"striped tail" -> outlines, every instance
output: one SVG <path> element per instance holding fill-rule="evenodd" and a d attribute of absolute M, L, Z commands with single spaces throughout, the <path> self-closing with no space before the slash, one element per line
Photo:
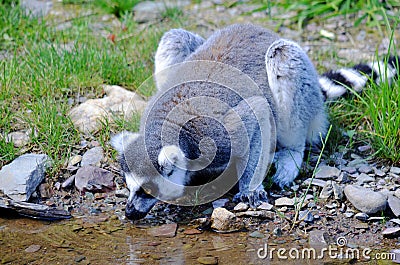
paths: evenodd
<path fill-rule="evenodd" d="M 350 68 L 345 68 L 337 70 L 332 70 L 325 73 L 320 76 L 319 81 L 323 93 L 326 99 L 335 99 L 347 93 L 351 90 L 358 92 L 360 92 L 366 87 L 367 83 L 371 81 L 377 84 L 387 79 L 389 83 L 394 79 L 399 77 L 399 70 L 400 60 L 399 56 L 390 56 L 386 64 L 382 61 L 365 64 L 358 64 Z"/>

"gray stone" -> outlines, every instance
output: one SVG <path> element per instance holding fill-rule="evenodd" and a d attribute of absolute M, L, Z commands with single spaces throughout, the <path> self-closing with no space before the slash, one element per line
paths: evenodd
<path fill-rule="evenodd" d="M 241 202 L 239 203 L 235 206 L 233 210 L 236 211 L 247 211 L 245 210 L 249 209 L 249 205 L 245 203 Z"/>
<path fill-rule="evenodd" d="M 147 104 L 142 97 L 135 93 L 118 86 L 112 86 L 104 85 L 103 89 L 108 96 L 100 99 L 90 99 L 72 109 L 68 114 L 76 128 L 83 133 L 91 133 L 99 130 L 106 119 L 109 123 L 113 123 L 115 115 L 122 115 L 125 117 L 131 117 L 136 112 L 142 112 Z"/>
<path fill-rule="evenodd" d="M 346 218 L 350 218 L 354 216 L 354 213 L 352 212 L 345 212 L 344 214 Z"/>
<path fill-rule="evenodd" d="M 357 178 L 357 184 L 360 185 L 360 184 L 374 182 L 375 180 L 376 179 L 364 173 L 361 173 Z"/>
<path fill-rule="evenodd" d="M 344 171 L 345 171 L 350 174 L 353 174 L 357 172 L 357 169 L 354 167 L 346 166 L 348 167 L 344 167 L 343 170 Z"/>
<path fill-rule="evenodd" d="M 363 165 L 359 167 L 358 170 L 360 173 L 364 173 L 367 174 L 372 172 L 373 170 L 373 168 L 371 166 L 367 165 Z"/>
<path fill-rule="evenodd" d="M 315 176 L 318 179 L 333 179 L 339 176 L 339 175 L 341 171 L 338 169 L 334 167 L 326 166 L 320 166 L 317 170 L 317 172 Z"/>
<path fill-rule="evenodd" d="M 12 142 L 15 147 L 22 147 L 28 144 L 30 140 L 30 137 L 28 133 L 27 132 L 19 131 L 15 131 L 17 132 L 12 132 L 8 134 L 6 138 L 6 142 Z"/>
<path fill-rule="evenodd" d="M 211 228 L 212 228 L 218 232 L 231 232 L 240 230 L 244 227 L 244 223 L 239 219 L 231 212 L 224 208 L 215 208 L 212 213 L 211 218 Z"/>
<path fill-rule="evenodd" d="M 311 185 L 322 187 L 324 187 L 326 185 L 326 181 L 319 179 L 315 179 L 309 178 L 307 179 L 302 183 L 307 186 L 311 183 Z"/>
<path fill-rule="evenodd" d="M 320 199 L 325 200 L 329 198 L 333 193 L 332 181 L 330 180 L 326 182 L 326 184 L 321 191 L 319 197 Z"/>
<path fill-rule="evenodd" d="M 283 198 L 279 198 L 275 200 L 275 205 L 276 207 L 285 206 L 294 206 L 294 199 L 289 198 L 285 197 L 281 197 Z"/>
<path fill-rule="evenodd" d="M 128 189 L 126 188 L 122 188 L 124 189 L 116 190 L 115 192 L 115 196 L 121 198 L 128 198 L 130 193 Z"/>
<path fill-rule="evenodd" d="M 76 165 L 81 162 L 82 158 L 82 156 L 80 155 L 75 155 L 71 157 L 70 157 L 68 161 L 67 167 L 75 166 Z"/>
<path fill-rule="evenodd" d="M 366 152 L 370 150 L 371 150 L 371 146 L 369 145 L 363 145 L 365 146 L 360 146 L 356 149 L 358 149 L 358 151 L 362 152 Z"/>
<path fill-rule="evenodd" d="M 280 227 L 276 227 L 273 231 L 273 234 L 279 237 L 281 237 L 283 233 L 282 232 L 281 228 Z"/>
<path fill-rule="evenodd" d="M 374 172 L 374 174 L 380 177 L 381 177 L 385 176 L 385 172 L 383 172 L 383 171 L 376 168 L 373 168 Z"/>
<path fill-rule="evenodd" d="M 50 158 L 44 154 L 24 154 L 5 166 L 0 171 L 0 190 L 12 199 L 19 201 L 28 201 L 32 194 L 43 180 L 46 170 L 51 164 Z"/>
<path fill-rule="evenodd" d="M 265 235 L 258 231 L 255 231 L 251 233 L 250 232 L 249 237 L 258 238 L 264 238 L 265 236 Z"/>
<path fill-rule="evenodd" d="M 81 165 L 82 167 L 91 165 L 99 167 L 103 158 L 103 151 L 102 147 L 94 147 L 84 152 L 86 153 L 82 156 Z"/>
<path fill-rule="evenodd" d="M 334 199 L 337 200 L 341 201 L 342 200 L 344 195 L 343 192 L 343 188 L 342 186 L 337 184 L 336 182 L 332 182 L 332 188 L 334 196 Z"/>
<path fill-rule="evenodd" d="M 71 176 L 64 181 L 61 185 L 61 188 L 65 189 L 65 188 L 69 187 L 73 184 L 75 179 L 75 175 L 73 175 Z"/>
<path fill-rule="evenodd" d="M 258 206 L 257 209 L 262 210 L 268 210 L 266 211 L 272 210 L 273 206 L 273 205 L 266 202 L 262 202 L 261 205 Z"/>
<path fill-rule="evenodd" d="M 252 211 L 248 210 L 250 211 L 241 212 L 237 212 L 236 215 L 238 217 L 246 216 L 251 217 L 256 217 L 266 219 L 274 219 L 275 217 L 275 213 L 271 211 L 263 210 L 258 210 Z"/>
<path fill-rule="evenodd" d="M 353 167 L 358 168 L 363 165 L 365 164 L 365 160 L 360 158 L 357 158 L 357 159 L 350 161 L 347 166 L 349 167 Z"/>
<path fill-rule="evenodd" d="M 313 230 L 309 232 L 309 246 L 314 248 L 319 249 L 327 246 L 328 245 L 325 239 L 326 235 L 326 232 L 324 231 L 317 230 Z"/>
<path fill-rule="evenodd" d="M 212 202 L 213 208 L 216 209 L 214 208 L 224 207 L 227 202 L 229 202 L 229 199 L 223 198 L 224 199 L 219 199 Z"/>
<path fill-rule="evenodd" d="M 91 166 L 84 166 L 78 170 L 75 176 L 75 185 L 77 189 L 81 192 L 89 191 L 94 192 L 104 192 L 112 190 L 115 188 L 115 184 L 113 180 L 115 176 L 110 172 L 106 170 L 97 167 Z"/>
<path fill-rule="evenodd" d="M 400 227 L 393 227 L 391 228 L 386 228 L 383 232 L 382 230 L 382 235 L 385 237 L 396 237 L 400 235 Z"/>
<path fill-rule="evenodd" d="M 304 210 L 299 212 L 299 220 L 301 220 L 307 223 L 312 223 L 314 220 L 313 214 L 308 210 Z"/>
<path fill-rule="evenodd" d="M 344 188 L 344 192 L 347 198 L 352 204 L 355 208 L 359 210 L 368 214 L 373 214 L 377 212 L 385 209 L 387 204 L 387 197 L 379 192 L 375 192 L 369 189 L 362 187 L 354 185 L 349 185 Z"/>
<path fill-rule="evenodd" d="M 390 172 L 396 174 L 400 174 L 400 167 L 394 167 L 394 166 L 390 168 Z"/>
<path fill-rule="evenodd" d="M 388 205 L 395 216 L 398 217 L 400 216 L 400 199 L 391 195 L 389 195 L 388 198 Z"/>
<path fill-rule="evenodd" d="M 356 219 L 361 221 L 365 221 L 364 222 L 368 220 L 369 218 L 368 214 L 361 212 L 362 213 L 357 213 L 355 216 Z"/>
<path fill-rule="evenodd" d="M 23 9 L 25 9 L 27 14 L 36 17 L 46 16 L 51 10 L 53 5 L 51 0 L 21 0 L 21 4 L 20 4 Z"/>

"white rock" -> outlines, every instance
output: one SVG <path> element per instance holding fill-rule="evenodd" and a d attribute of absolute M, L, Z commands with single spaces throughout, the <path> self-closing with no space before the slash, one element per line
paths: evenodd
<path fill-rule="evenodd" d="M 317 172 L 315 176 L 318 179 L 332 179 L 338 177 L 341 171 L 338 169 L 334 167 L 326 166 L 320 166 L 317 170 Z"/>
<path fill-rule="evenodd" d="M 243 222 L 239 219 L 231 212 L 224 208 L 215 208 L 211 216 L 211 228 L 219 232 L 230 232 L 237 231 L 243 228 L 244 226 Z"/>
<path fill-rule="evenodd" d="M 105 85 L 103 88 L 107 95 L 108 96 L 100 99 L 90 99 L 80 105 L 75 107 L 69 112 L 69 116 L 75 127 L 80 131 L 84 133 L 89 133 L 94 132 L 100 129 L 103 121 L 106 120 L 110 123 L 113 123 L 113 115 L 124 115 L 124 117 L 131 117 L 136 112 L 142 112 L 146 106 L 146 102 L 137 94 L 127 90 L 119 86 L 111 86 Z"/>

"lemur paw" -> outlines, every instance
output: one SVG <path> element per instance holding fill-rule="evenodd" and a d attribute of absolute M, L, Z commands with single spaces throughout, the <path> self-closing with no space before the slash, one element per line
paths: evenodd
<path fill-rule="evenodd" d="M 234 196 L 233 201 L 237 203 L 238 202 L 244 202 L 249 203 L 252 208 L 256 208 L 258 206 L 263 202 L 268 202 L 268 193 L 263 189 L 258 189 L 253 191 L 239 192 Z"/>
<path fill-rule="evenodd" d="M 273 180 L 280 188 L 285 189 L 283 188 L 288 187 L 292 186 L 293 182 L 296 177 L 298 173 L 298 169 L 289 170 L 284 168 L 285 167 L 280 167 L 282 168 L 278 168 L 277 171 L 273 177 Z"/>

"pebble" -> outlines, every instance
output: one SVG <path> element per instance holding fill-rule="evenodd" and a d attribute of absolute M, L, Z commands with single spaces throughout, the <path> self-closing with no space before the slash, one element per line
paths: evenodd
<path fill-rule="evenodd" d="M 309 246 L 312 247 L 317 248 L 319 249 L 324 247 L 327 246 L 327 241 L 326 243 L 325 236 L 326 232 L 325 231 L 317 230 L 313 230 L 309 232 Z"/>
<path fill-rule="evenodd" d="M 382 231 L 382 235 L 385 237 L 396 237 L 400 235 L 400 227 L 394 227 L 392 228 L 386 228 L 386 229 Z"/>
<path fill-rule="evenodd" d="M 74 183 L 75 179 L 75 175 L 73 175 L 71 176 L 64 181 L 61 185 L 61 188 L 65 189 L 65 188 L 69 187 Z"/>
<path fill-rule="evenodd" d="M 358 151 L 362 152 L 366 152 L 370 150 L 371 150 L 371 146 L 369 145 L 363 145 L 365 146 L 361 146 L 357 147 Z"/>
<path fill-rule="evenodd" d="M 245 210 L 249 209 L 249 205 L 245 203 L 241 202 L 239 203 L 235 206 L 233 210 L 236 211 L 247 211 Z"/>
<path fill-rule="evenodd" d="M 198 230 L 198 229 L 185 229 L 183 233 L 186 235 L 191 235 L 200 234 L 203 232 Z"/>
<path fill-rule="evenodd" d="M 354 216 L 357 220 L 364 221 L 364 222 L 368 220 L 369 218 L 368 214 L 361 212 L 362 213 L 358 213 Z"/>
<path fill-rule="evenodd" d="M 350 218 L 354 216 L 354 213 L 352 212 L 345 212 L 344 214 L 346 218 Z"/>
<path fill-rule="evenodd" d="M 236 217 L 236 215 L 224 208 L 215 208 L 212 213 L 211 218 L 211 228 L 212 228 L 218 232 L 231 232 L 240 230 L 244 228 L 244 224 L 241 220 Z"/>
<path fill-rule="evenodd" d="M 364 173 L 361 173 L 357 178 L 357 183 L 358 185 L 366 183 L 374 182 L 375 180 L 376 179 Z"/>
<path fill-rule="evenodd" d="M 106 192 L 115 189 L 114 176 L 111 172 L 97 167 L 91 166 L 85 166 L 80 168 L 77 172 L 75 176 L 75 187 L 81 192 L 87 191 L 98 192 Z"/>
<path fill-rule="evenodd" d="M 344 192 L 347 198 L 352 204 L 355 208 L 359 210 L 368 214 L 372 214 L 385 209 L 387 204 L 387 200 L 386 196 L 378 192 L 375 192 L 369 189 L 362 187 L 354 185 L 348 185 L 344 188 Z"/>
<path fill-rule="evenodd" d="M 299 220 L 302 220 L 307 223 L 312 223 L 314 221 L 314 217 L 312 213 L 308 210 L 304 210 L 299 212 Z"/>
<path fill-rule="evenodd" d="M 9 164 L 4 166 L 0 171 L 0 189 L 9 197 L 14 200 L 21 201 L 28 201 L 40 183 L 43 181 L 46 169 L 51 165 L 50 158 L 44 154 L 35 154 L 34 153 L 21 155 Z"/>
<path fill-rule="evenodd" d="M 82 158 L 82 156 L 80 155 L 75 155 L 69 158 L 71 159 L 68 160 L 68 164 L 67 167 L 75 166 L 76 165 L 81 162 Z"/>
<path fill-rule="evenodd" d="M 33 253 L 38 251 L 42 248 L 41 247 L 40 245 L 31 245 L 25 249 L 25 252 L 29 253 Z"/>
<path fill-rule="evenodd" d="M 273 206 L 274 207 L 273 205 L 266 202 L 262 202 L 261 205 L 260 205 L 256 208 L 260 210 L 265 210 L 269 211 L 272 210 Z"/>
<path fill-rule="evenodd" d="M 249 237 L 256 238 L 264 238 L 265 236 L 265 235 L 258 231 L 255 231 L 251 233 L 250 232 Z"/>
<path fill-rule="evenodd" d="M 333 193 L 332 182 L 330 179 L 329 181 L 327 181 L 325 185 L 321 191 L 319 197 L 320 199 L 325 200 L 329 198 L 332 194 Z"/>
<path fill-rule="evenodd" d="M 376 168 L 373 168 L 374 172 L 374 174 L 380 177 L 381 177 L 385 176 L 385 172 L 383 172 L 383 171 Z"/>
<path fill-rule="evenodd" d="M 359 167 L 358 170 L 360 173 L 364 173 L 367 174 L 372 172 L 373 170 L 373 168 L 371 166 L 367 165 L 363 165 Z"/>
<path fill-rule="evenodd" d="M 12 132 L 7 135 L 6 140 L 7 144 L 9 142 L 13 142 L 13 145 L 18 148 L 21 147 L 26 146 L 30 141 L 30 137 L 27 132 L 19 131 L 15 131 L 17 132 Z"/>
<path fill-rule="evenodd" d="M 337 200 L 341 201 L 343 198 L 344 197 L 343 188 L 342 186 L 337 184 L 336 182 L 332 182 L 332 187 L 335 201 L 336 200 Z"/>
<path fill-rule="evenodd" d="M 357 169 L 355 167 L 351 167 L 347 166 L 348 167 L 343 167 L 343 169 L 341 170 L 345 171 L 350 174 L 353 174 L 357 172 Z"/>
<path fill-rule="evenodd" d="M 217 257 L 213 257 L 208 256 L 204 257 L 201 257 L 197 258 L 197 262 L 199 262 L 201 264 L 210 265 L 214 265 L 218 264 L 218 259 Z"/>
<path fill-rule="evenodd" d="M 128 198 L 130 193 L 128 189 L 126 188 L 122 188 L 124 189 L 116 190 L 115 192 L 115 196 L 119 198 Z"/>
<path fill-rule="evenodd" d="M 82 167 L 87 166 L 95 166 L 99 167 L 103 158 L 103 151 L 102 147 L 94 147 L 85 152 L 85 153 L 82 157 L 80 162 Z"/>
<path fill-rule="evenodd" d="M 394 174 L 400 174 L 400 167 L 394 167 L 394 166 L 390 168 L 390 172 Z"/>
<path fill-rule="evenodd" d="M 281 228 L 280 227 L 276 227 L 273 231 L 273 234 L 278 237 L 281 237 L 283 233 L 282 232 Z"/>
<path fill-rule="evenodd" d="M 295 200 L 290 198 L 284 197 L 280 198 L 279 198 L 275 200 L 275 205 L 276 207 L 285 206 L 294 206 L 294 202 Z"/>
<path fill-rule="evenodd" d="M 307 186 L 311 183 L 311 185 L 318 186 L 323 188 L 326 184 L 326 181 L 319 179 L 315 179 L 310 178 L 306 179 L 303 183 L 306 187 Z"/>
<path fill-rule="evenodd" d="M 250 211 L 240 212 L 236 213 L 236 216 L 239 217 L 246 216 L 257 217 L 261 218 L 274 219 L 275 217 L 275 213 L 271 211 L 262 210 L 259 210 L 255 211 Z"/>
<path fill-rule="evenodd" d="M 149 235 L 157 237 L 169 237 L 167 238 L 175 237 L 176 235 L 177 225 L 176 223 L 172 223 L 170 224 L 166 224 L 156 227 L 150 228 L 147 232 Z"/>
<path fill-rule="evenodd" d="M 333 179 L 336 177 L 338 177 L 341 171 L 337 168 L 336 167 L 324 166 L 320 166 L 321 167 L 318 167 L 316 175 L 315 173 L 315 178 L 320 179 Z"/>
<path fill-rule="evenodd" d="M 395 216 L 398 217 L 400 216 L 400 199 L 394 196 L 390 195 L 388 197 L 388 205 Z"/>

